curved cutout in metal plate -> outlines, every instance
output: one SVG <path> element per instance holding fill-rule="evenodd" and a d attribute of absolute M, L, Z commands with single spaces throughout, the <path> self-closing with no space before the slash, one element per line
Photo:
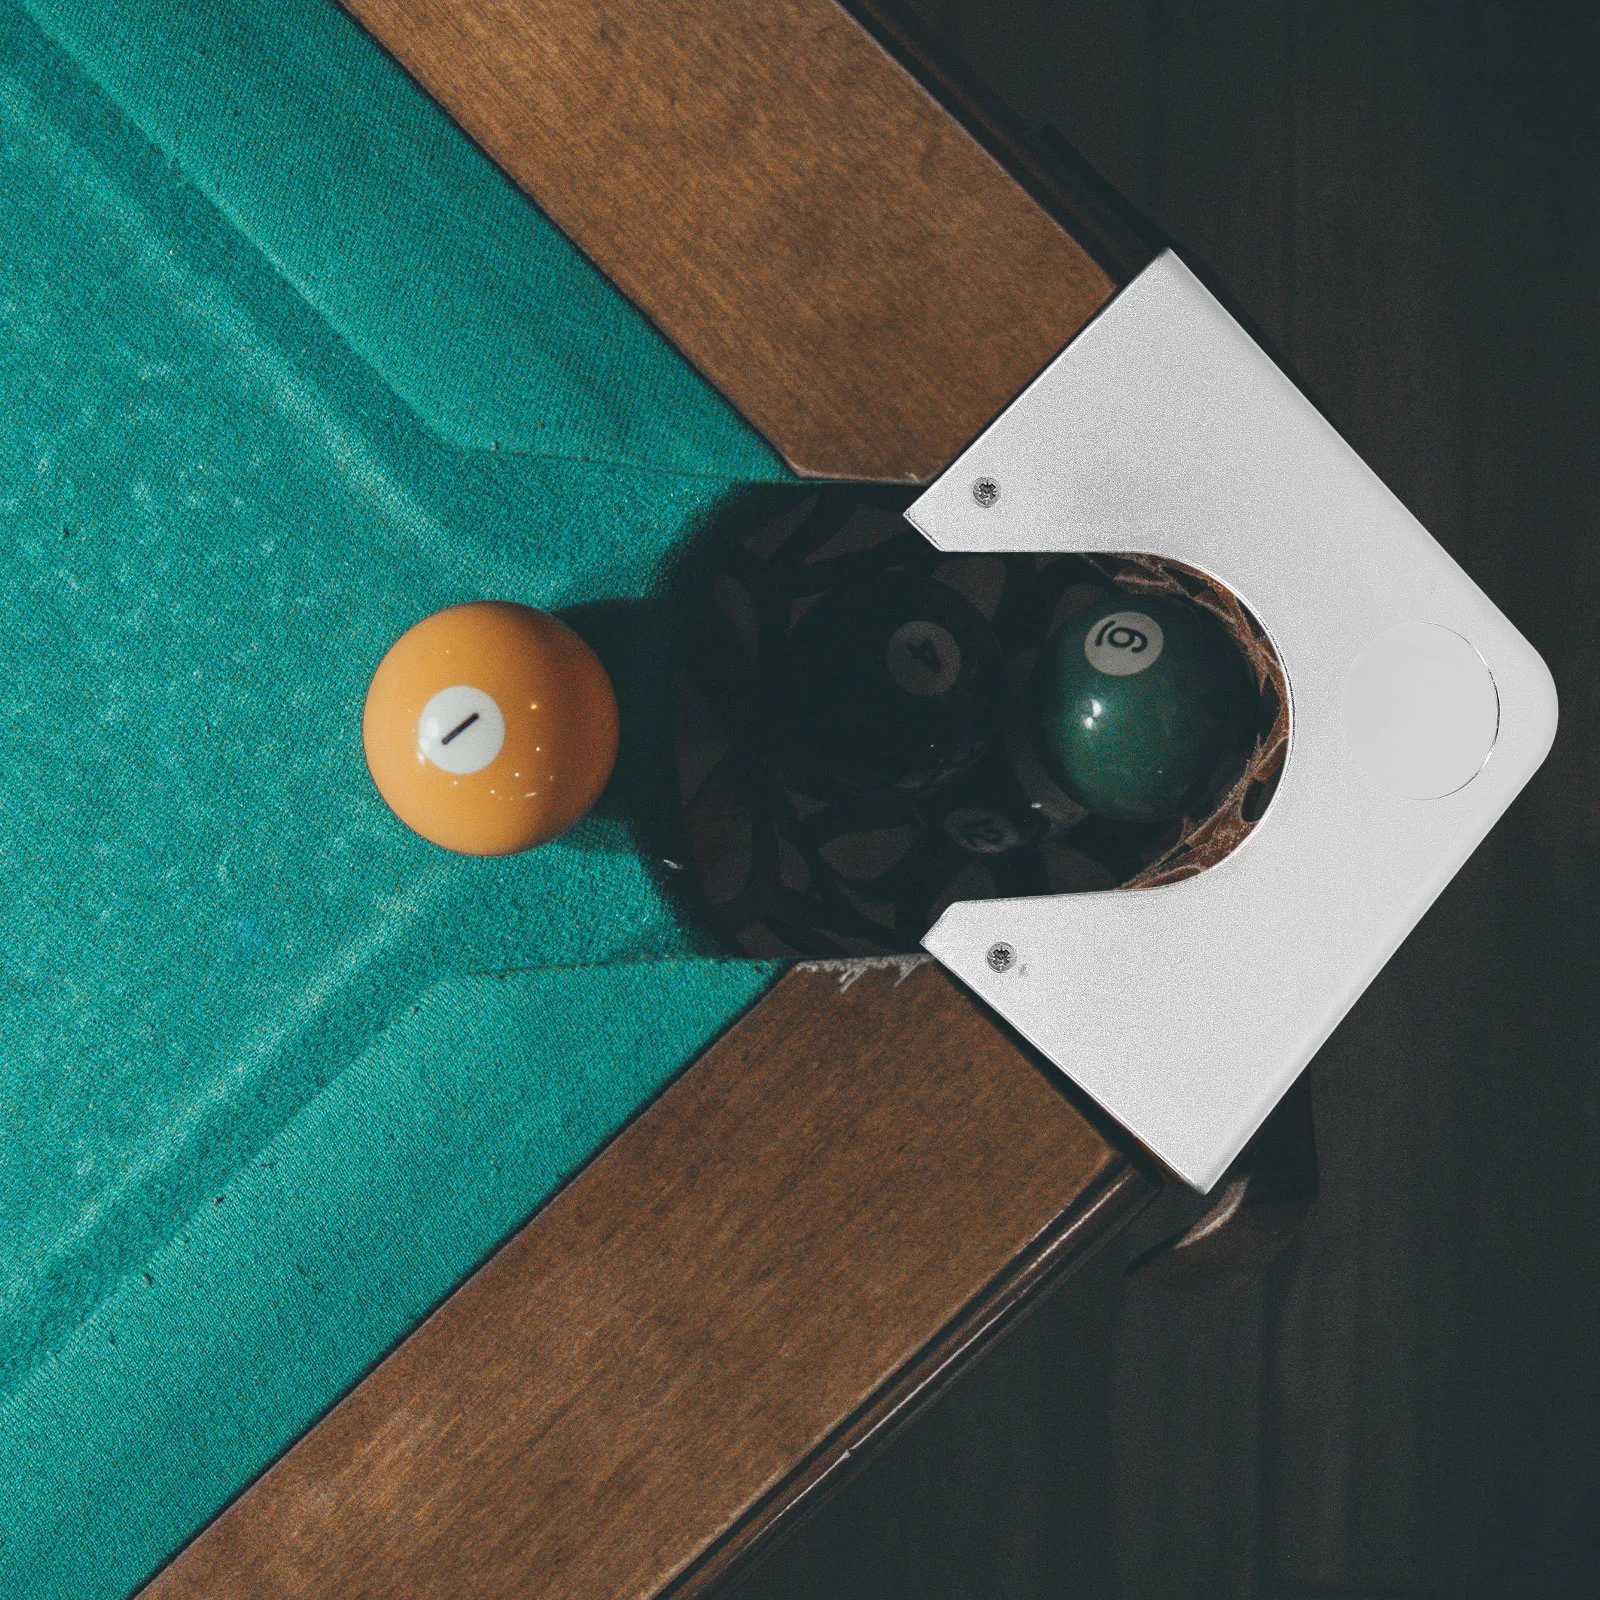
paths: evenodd
<path fill-rule="evenodd" d="M 928 934 L 924 946 L 1192 1186 L 1209 1189 L 1548 753 L 1558 716 L 1554 686 L 1542 659 L 1190 272 L 1170 251 L 1137 276 L 911 508 L 906 515 L 938 548 L 963 552 L 1130 551 L 1178 558 L 1225 582 L 1251 607 L 1278 649 L 1291 689 L 1291 743 L 1283 777 L 1268 812 L 1241 848 L 1204 874 L 1161 888 L 953 904 Z M 990 966 L 988 951 L 1003 942 L 1015 956 Z"/>

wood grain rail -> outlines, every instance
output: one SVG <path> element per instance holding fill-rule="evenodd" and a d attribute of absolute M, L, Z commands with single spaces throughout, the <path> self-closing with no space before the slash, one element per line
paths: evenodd
<path fill-rule="evenodd" d="M 934 476 L 1054 356 L 1111 295 L 1117 282 L 1029 186 L 1016 181 L 970 130 L 976 102 L 963 102 L 967 120 L 950 115 L 885 47 L 831 0 L 681 0 L 671 5 L 583 0 L 340 0 L 803 476 L 920 481 Z"/>
<path fill-rule="evenodd" d="M 796 969 L 614 1141 L 531 1222 L 148 1587 L 145 1600 L 287 1600 L 426 1595 L 432 1600 L 607 1600 L 703 1587 L 925 1396 L 964 1351 L 1129 1213 L 1149 1187 L 1066 1100 L 1057 1074 L 1037 1064 L 940 969 L 927 962 L 909 971 L 880 966 L 846 985 L 839 970 Z"/>

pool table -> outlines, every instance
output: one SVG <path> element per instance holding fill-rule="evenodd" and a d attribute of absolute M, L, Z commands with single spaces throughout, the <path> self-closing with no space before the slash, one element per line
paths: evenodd
<path fill-rule="evenodd" d="M 1155 1191 L 1154 1167 L 939 969 L 921 960 L 811 965 L 730 955 L 655 842 L 672 794 L 671 581 L 679 556 L 755 490 L 794 494 L 801 479 L 926 481 L 1047 361 L 1145 258 L 1123 221 L 947 83 L 930 98 L 913 41 L 822 0 L 706 9 L 675 25 L 579 5 L 384 3 L 317 0 L 5 0 L 0 5 L 0 417 L 5 656 L 0 709 L 16 759 L 0 798 L 8 886 L 0 942 L 0 1590 L 43 1596 L 163 1595 L 683 1593 L 719 1578 L 907 1414 L 982 1341 Z M 362 691 L 388 643 L 426 612 L 490 595 L 559 610 L 596 646 L 619 690 L 623 760 L 598 811 L 553 846 L 504 860 L 448 856 L 400 827 L 366 779 L 358 732 Z"/>

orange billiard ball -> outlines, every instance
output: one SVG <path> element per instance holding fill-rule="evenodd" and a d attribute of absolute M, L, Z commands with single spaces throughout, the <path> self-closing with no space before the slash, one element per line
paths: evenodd
<path fill-rule="evenodd" d="M 457 852 L 486 856 L 510 854 L 537 846 L 565 832 L 594 805 L 614 768 L 619 740 L 618 708 L 610 678 L 590 647 L 566 624 L 548 613 L 509 602 L 478 602 L 449 607 L 418 622 L 391 647 L 373 675 L 364 706 L 362 736 L 367 765 L 380 794 L 399 819 L 427 840 Z"/>

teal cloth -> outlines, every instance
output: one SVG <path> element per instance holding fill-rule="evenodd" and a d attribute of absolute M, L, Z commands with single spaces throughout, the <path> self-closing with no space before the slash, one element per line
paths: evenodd
<path fill-rule="evenodd" d="M 623 696 L 625 747 L 659 744 L 666 642 L 659 597 L 675 555 L 738 484 L 786 477 L 770 450 L 328 0 L 29 0 L 26 11 L 0 0 L 0 733 L 8 754 L 0 802 L 0 1593 L 90 1599 L 127 1593 L 259 1471 L 764 988 L 771 966 L 715 959 L 667 893 L 619 804 L 544 851 L 500 862 L 451 857 L 406 833 L 376 799 L 359 754 L 359 706 L 372 668 L 395 635 L 440 605 L 492 595 L 550 607 L 631 606 L 628 624 L 593 629 Z"/>

